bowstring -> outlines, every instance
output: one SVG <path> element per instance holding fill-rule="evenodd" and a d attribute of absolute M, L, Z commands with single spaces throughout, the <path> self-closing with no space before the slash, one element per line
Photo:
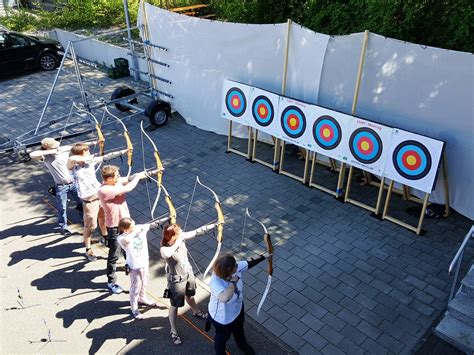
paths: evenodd
<path fill-rule="evenodd" d="M 147 194 L 148 201 L 151 217 L 152 221 L 154 218 L 152 209 L 150 193 L 148 185 L 148 179 L 145 179 L 145 183 Z M 142 153 L 143 165 L 144 171 L 146 171 L 145 154 L 144 142 L 143 133 L 141 130 L 141 141 Z"/>
<path fill-rule="evenodd" d="M 186 228 L 192 205 L 196 189 L 197 185 L 197 180 L 196 178 L 195 182 L 192 195 L 191 197 L 190 204 L 188 209 L 187 214 L 185 221 L 184 228 L 183 226 L 183 231 L 186 231 Z"/>
<path fill-rule="evenodd" d="M 244 237 L 245 230 L 246 228 L 247 218 L 247 214 L 245 214 L 244 217 L 244 223 L 242 233 L 240 245 L 239 250 L 239 254 L 241 253 L 242 249 L 242 245 Z"/>
<path fill-rule="evenodd" d="M 184 226 L 183 231 L 185 231 L 187 222 L 192 204 L 196 188 L 197 182 L 196 180 L 193 192 L 189 209 L 188 208 L 187 218 L 186 218 Z M 188 249 L 187 248 L 187 253 L 194 264 L 198 272 L 201 277 L 201 279 L 204 279 L 202 272 L 198 265 L 192 256 Z M 151 180 L 157 182 L 158 182 L 157 180 L 152 177 L 150 177 Z"/>

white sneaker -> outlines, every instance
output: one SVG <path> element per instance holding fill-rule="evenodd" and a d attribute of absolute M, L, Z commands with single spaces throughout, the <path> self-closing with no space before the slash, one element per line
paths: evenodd
<path fill-rule="evenodd" d="M 107 283 L 107 287 L 115 294 L 119 294 L 123 292 L 123 290 L 118 284 L 114 283 Z"/>
<path fill-rule="evenodd" d="M 132 311 L 132 315 L 133 315 L 135 319 L 140 320 L 144 319 L 144 317 L 137 309 L 136 311 Z"/>

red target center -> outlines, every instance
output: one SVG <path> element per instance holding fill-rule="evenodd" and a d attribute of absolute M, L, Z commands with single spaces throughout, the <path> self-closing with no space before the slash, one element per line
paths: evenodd
<path fill-rule="evenodd" d="M 419 154 L 415 151 L 411 150 L 407 150 L 403 155 L 402 158 L 402 162 L 407 169 L 412 170 L 416 170 L 420 167 L 421 163 L 421 158 Z"/>
<path fill-rule="evenodd" d="M 231 99 L 231 104 L 234 109 L 238 109 L 239 108 L 241 104 L 240 100 L 238 96 L 233 96 Z"/>
<path fill-rule="evenodd" d="M 374 146 L 371 140 L 365 137 L 363 137 L 357 142 L 357 146 L 360 152 L 361 152 L 364 154 L 370 154 L 373 152 Z"/>
<path fill-rule="evenodd" d="M 332 140 L 334 136 L 334 132 L 332 127 L 331 126 L 327 124 L 323 124 L 320 129 L 319 135 L 321 139 L 327 142 L 331 141 Z"/>
<path fill-rule="evenodd" d="M 300 122 L 298 118 L 295 114 L 290 114 L 287 118 L 287 123 L 289 127 L 293 130 L 297 130 L 299 128 Z"/>
<path fill-rule="evenodd" d="M 263 104 L 259 104 L 257 108 L 258 113 L 261 118 L 267 118 L 268 114 L 269 111 L 268 111 L 266 106 Z"/>

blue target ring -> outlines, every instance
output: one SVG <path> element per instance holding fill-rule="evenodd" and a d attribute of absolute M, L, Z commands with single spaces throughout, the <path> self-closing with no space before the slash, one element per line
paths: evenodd
<path fill-rule="evenodd" d="M 256 123 L 261 126 L 267 126 L 271 124 L 273 120 L 274 116 L 274 109 L 272 103 L 269 98 L 263 95 L 260 95 L 254 99 L 252 106 L 252 114 Z"/>
<path fill-rule="evenodd" d="M 340 144 L 342 137 L 342 131 L 341 127 L 337 121 L 333 117 L 326 115 L 320 117 L 314 122 L 312 131 L 313 137 L 316 143 L 322 148 L 326 150 L 331 150 L 336 148 Z"/>
<path fill-rule="evenodd" d="M 244 94 L 240 88 L 233 87 L 227 91 L 226 97 L 225 101 L 226 107 L 230 114 L 235 117 L 241 117 L 245 112 L 247 104 L 246 103 L 246 99 Z"/>
<path fill-rule="evenodd" d="M 287 136 L 293 138 L 297 138 L 301 137 L 304 133 L 306 128 L 306 119 L 305 115 L 302 110 L 295 106 L 289 106 L 285 108 L 281 115 L 281 125 L 284 132 Z"/>
<path fill-rule="evenodd" d="M 432 158 L 427 148 L 422 143 L 412 140 L 408 140 L 399 144 L 395 149 L 392 156 L 392 160 L 395 170 L 403 177 L 410 180 L 418 180 L 423 178 L 428 174 L 431 169 L 432 163 Z"/>
<path fill-rule="evenodd" d="M 373 130 L 369 128 L 363 127 L 355 130 L 351 135 L 349 139 L 349 147 L 352 154 L 356 160 L 364 164 L 372 164 L 377 161 L 380 157 L 382 153 L 383 149 L 383 144 L 378 134 Z"/>

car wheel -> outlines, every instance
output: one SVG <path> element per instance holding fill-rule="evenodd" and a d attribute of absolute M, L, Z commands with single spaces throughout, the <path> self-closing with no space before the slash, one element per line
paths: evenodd
<path fill-rule="evenodd" d="M 39 65 L 41 69 L 46 71 L 50 71 L 56 68 L 58 63 L 58 58 L 54 55 L 50 53 L 45 53 L 40 56 L 39 61 Z"/>
<path fill-rule="evenodd" d="M 121 98 L 135 94 L 135 91 L 129 87 L 123 86 L 124 87 L 119 87 L 115 89 L 111 96 L 111 100 L 116 100 Z M 115 107 L 121 112 L 125 112 L 130 110 L 130 108 L 119 103 L 115 103 Z M 138 102 L 137 98 L 132 98 L 134 99 L 129 100 L 128 103 L 133 104 L 137 104 Z"/>
<path fill-rule="evenodd" d="M 156 127 L 164 126 L 167 122 L 170 116 L 171 110 L 168 103 L 159 100 L 154 100 L 148 105 L 145 111 L 145 116 L 149 118 L 150 123 Z"/>

